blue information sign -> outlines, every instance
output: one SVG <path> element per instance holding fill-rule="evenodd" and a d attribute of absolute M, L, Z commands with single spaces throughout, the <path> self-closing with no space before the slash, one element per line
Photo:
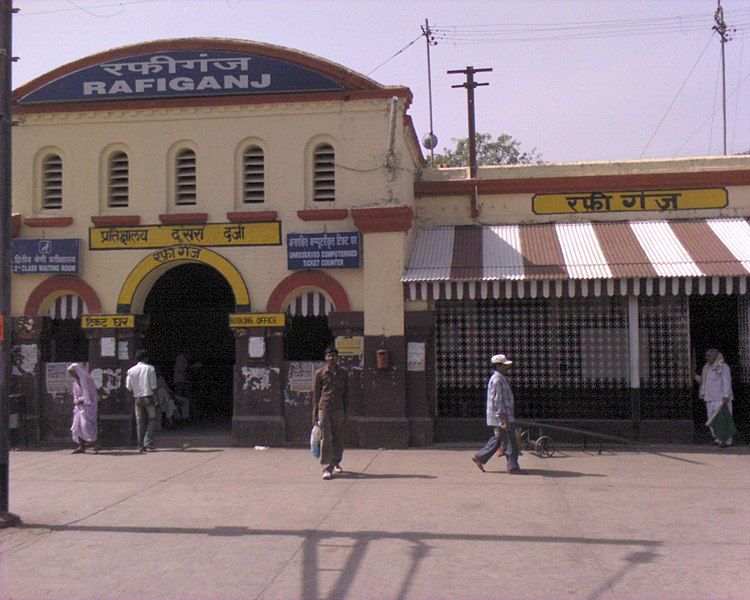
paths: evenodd
<path fill-rule="evenodd" d="M 281 59 L 240 52 L 187 50 L 162 52 L 126 57 L 81 69 L 44 85 L 18 100 L 19 104 L 47 102 L 85 101 L 259 94 L 343 90 L 341 84 L 317 72 Z"/>
<path fill-rule="evenodd" d="M 355 269 L 360 267 L 360 235 L 358 231 L 352 232 L 328 233 L 309 234 L 305 233 L 293 233 L 287 234 L 288 270 L 295 270 L 339 268 L 350 268 Z"/>
<path fill-rule="evenodd" d="M 80 269 L 80 239 L 13 239 L 11 251 L 12 261 L 12 272 L 16 274 L 78 274 Z"/>

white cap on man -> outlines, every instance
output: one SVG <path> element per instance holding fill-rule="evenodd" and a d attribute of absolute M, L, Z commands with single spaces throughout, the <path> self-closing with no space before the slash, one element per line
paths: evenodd
<path fill-rule="evenodd" d="M 491 357 L 491 363 L 494 364 L 501 364 L 508 365 L 512 364 L 513 361 L 508 360 L 505 354 L 496 354 Z"/>

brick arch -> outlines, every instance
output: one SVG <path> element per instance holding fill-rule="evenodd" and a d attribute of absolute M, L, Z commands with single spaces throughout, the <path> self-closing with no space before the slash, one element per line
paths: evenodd
<path fill-rule="evenodd" d="M 317 271 L 301 271 L 288 276 L 278 284 L 269 297 L 267 308 L 267 312 L 280 312 L 285 301 L 295 290 L 305 287 L 316 287 L 327 293 L 333 303 L 335 311 L 350 311 L 350 303 L 347 293 L 338 281 L 327 274 Z"/>
<path fill-rule="evenodd" d="M 72 275 L 58 275 L 49 278 L 40 283 L 31 293 L 27 301 L 24 311 L 24 316 L 39 316 L 39 310 L 45 299 L 55 292 L 70 292 L 79 296 L 84 300 L 88 309 L 91 314 L 101 314 L 102 311 L 101 302 L 95 290 L 80 277 Z"/>

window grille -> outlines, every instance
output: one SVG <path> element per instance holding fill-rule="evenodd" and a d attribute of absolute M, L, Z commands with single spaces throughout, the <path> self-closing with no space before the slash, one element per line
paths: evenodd
<path fill-rule="evenodd" d="M 194 151 L 190 149 L 183 149 L 176 155 L 176 196 L 175 200 L 177 205 L 193 205 L 197 203 L 196 180 L 196 155 Z"/>
<path fill-rule="evenodd" d="M 628 388 L 628 342 L 627 299 L 622 297 L 454 301 L 437 301 L 436 306 L 436 362 L 439 416 L 451 418 L 485 417 L 486 385 L 492 371 L 489 359 L 493 354 L 505 351 L 514 362 L 510 376 L 515 396 L 515 413 L 518 418 L 594 418 L 625 419 L 630 417 L 630 402 Z"/>
<path fill-rule="evenodd" d="M 746 295 L 739 296 L 738 311 L 739 352 L 741 367 L 741 381 L 745 384 L 750 384 L 750 303 Z"/>
<path fill-rule="evenodd" d="M 62 208 L 62 181 L 63 173 L 62 160 L 60 156 L 56 154 L 52 154 L 44 157 L 42 168 L 42 207 L 45 209 L 58 209 Z"/>
<path fill-rule="evenodd" d="M 111 207 L 127 207 L 129 202 L 129 160 L 128 155 L 124 152 L 116 152 L 110 155 L 108 163 L 108 205 Z"/>
<path fill-rule="evenodd" d="M 263 149 L 257 146 L 251 146 L 246 148 L 243 154 L 243 203 L 255 203 L 264 201 L 264 181 L 265 177 L 264 170 L 264 154 Z"/>
<path fill-rule="evenodd" d="M 327 143 L 316 147 L 314 154 L 313 201 L 335 201 L 335 153 L 333 147 Z"/>
<path fill-rule="evenodd" d="M 670 418 L 691 419 L 692 409 L 691 391 L 692 383 L 690 368 L 688 304 L 686 296 L 639 296 L 639 317 L 641 344 L 641 417 L 653 419 Z"/>

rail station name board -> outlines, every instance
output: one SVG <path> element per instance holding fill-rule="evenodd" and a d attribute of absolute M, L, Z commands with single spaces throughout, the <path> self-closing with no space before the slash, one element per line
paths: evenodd
<path fill-rule="evenodd" d="M 285 327 L 285 313 L 237 313 L 229 315 L 229 328 L 266 327 Z"/>
<path fill-rule="evenodd" d="M 49 82 L 19 99 L 19 104 L 56 102 L 165 98 L 230 95 L 245 95 L 342 90 L 343 85 L 315 71 L 285 60 L 242 52 L 210 50 L 184 50 L 180 51 L 168 51 L 125 57 L 84 68 Z"/>
<path fill-rule="evenodd" d="M 12 273 L 17 274 L 75 274 L 80 272 L 80 239 L 13 239 L 11 251 L 12 263 Z"/>
<path fill-rule="evenodd" d="M 287 253 L 289 270 L 297 270 L 331 268 L 360 268 L 360 236 L 358 231 L 350 232 L 310 234 L 304 233 L 293 233 L 287 234 Z"/>
<path fill-rule="evenodd" d="M 134 315 L 129 315 L 119 314 L 117 315 L 83 315 L 81 321 L 81 327 L 85 329 L 106 329 L 135 328 L 135 319 Z"/>
<path fill-rule="evenodd" d="M 641 212 L 646 211 L 669 212 L 687 210 L 725 208 L 728 204 L 728 193 L 724 188 L 702 189 L 646 191 L 602 192 L 598 191 L 582 193 L 556 194 L 537 194 L 532 199 L 532 209 L 535 214 L 605 213 L 614 212 Z"/>
<path fill-rule="evenodd" d="M 89 246 L 91 250 L 151 249 L 184 244 L 195 246 L 268 246 L 281 245 L 281 224 L 278 220 L 274 222 L 185 225 L 166 225 L 122 227 L 95 227 L 89 229 Z"/>

